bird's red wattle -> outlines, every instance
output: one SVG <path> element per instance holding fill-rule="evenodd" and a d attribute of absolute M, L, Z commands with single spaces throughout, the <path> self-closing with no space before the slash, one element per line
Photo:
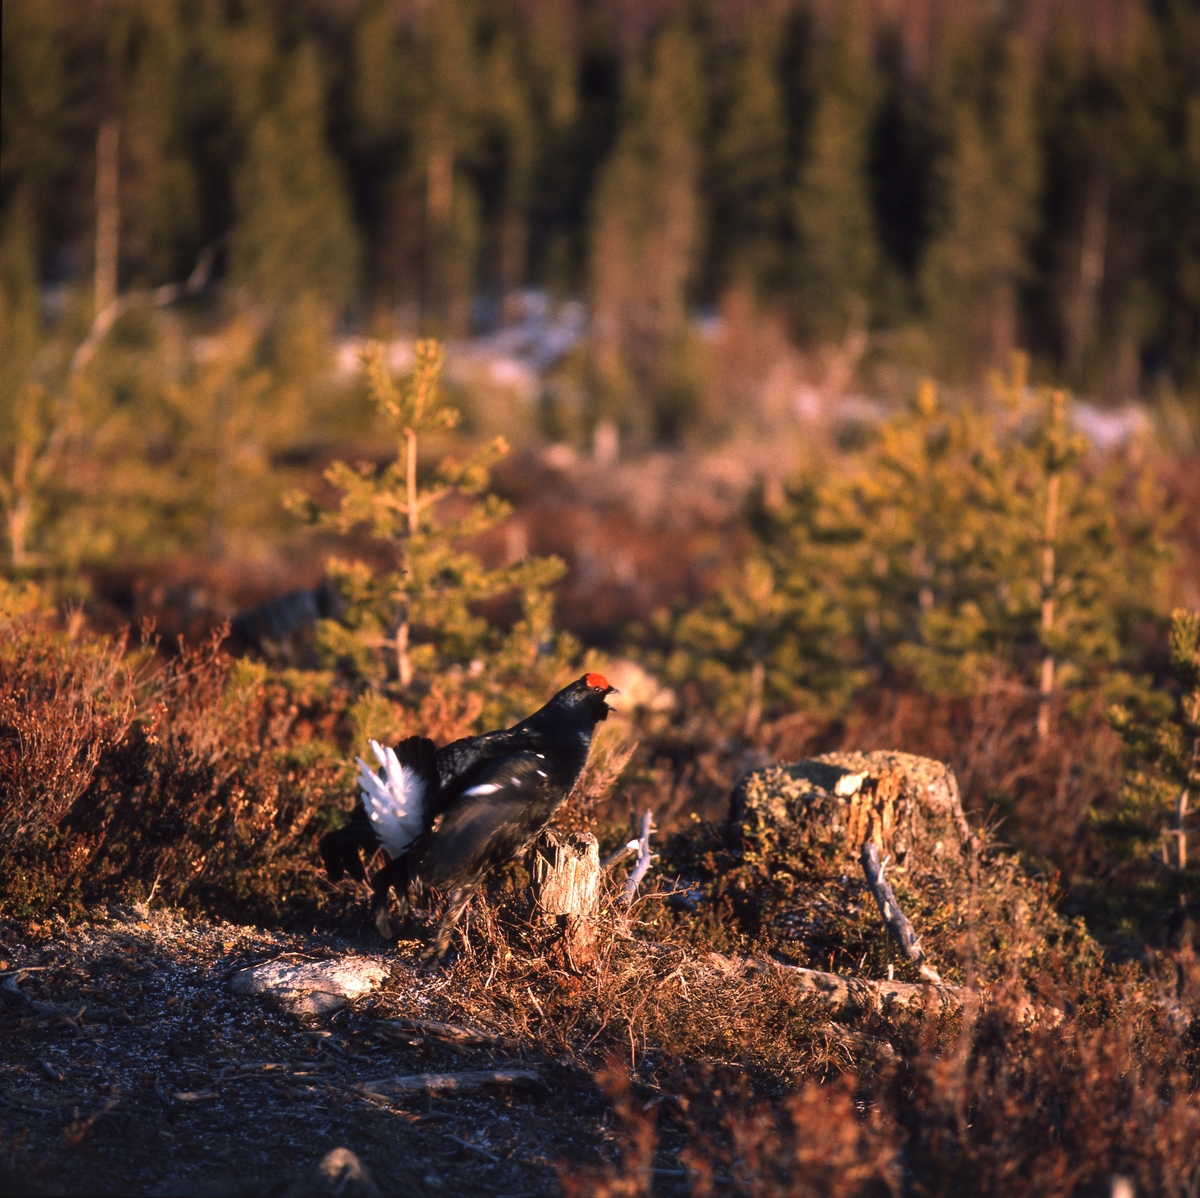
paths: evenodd
<path fill-rule="evenodd" d="M 609 689 L 609 684 L 605 676 L 601 674 L 592 672 L 585 675 L 584 683 L 589 687 L 595 687 L 603 689 Z"/>

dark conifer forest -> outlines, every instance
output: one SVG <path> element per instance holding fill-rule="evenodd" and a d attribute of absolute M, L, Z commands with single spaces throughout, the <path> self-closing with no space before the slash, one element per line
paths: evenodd
<path fill-rule="evenodd" d="M 1184 0 L 981 4 L 789 3 L 446 2 L 37 3 L 15 0 L 4 10 L 3 195 L 9 302 L 18 304 L 25 271 L 43 288 L 77 284 L 94 269 L 97 169 L 119 171 L 119 207 L 101 288 L 155 287 L 187 276 L 204 248 L 221 241 L 215 279 L 250 300 L 277 308 L 311 301 L 353 327 L 457 337 L 504 322 L 524 287 L 584 298 L 598 321 L 613 325 L 592 349 L 592 383 L 634 425 L 651 406 L 646 437 L 679 435 L 696 414 L 669 412 L 686 364 L 687 319 L 743 287 L 805 345 L 842 337 L 857 327 L 901 341 L 917 367 L 960 380 L 1027 348 L 1040 378 L 1109 397 L 1193 393 L 1200 382 L 1200 153 L 1197 149 L 1196 11 Z"/>

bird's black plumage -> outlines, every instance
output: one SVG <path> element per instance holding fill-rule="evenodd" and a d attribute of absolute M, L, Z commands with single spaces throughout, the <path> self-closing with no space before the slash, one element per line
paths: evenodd
<path fill-rule="evenodd" d="M 411 893 L 432 885 L 450 894 L 431 956 L 440 957 L 448 946 L 450 934 L 477 886 L 493 870 L 516 858 L 546 824 L 573 788 L 586 763 L 595 724 L 608 716 L 606 697 L 615 691 L 602 675 L 590 673 L 560 691 L 544 707 L 511 728 L 455 741 L 436 751 L 428 739 L 412 736 L 395 747 L 400 763 L 429 777 L 422 836 L 380 871 L 374 879 L 372 909 L 381 934 L 391 936 L 387 910 L 389 890 L 394 887 L 405 910 Z M 339 880 L 346 872 L 365 880 L 359 848 L 375 849 L 380 843 L 360 801 L 348 825 L 324 836 L 319 847 L 331 880 Z"/>

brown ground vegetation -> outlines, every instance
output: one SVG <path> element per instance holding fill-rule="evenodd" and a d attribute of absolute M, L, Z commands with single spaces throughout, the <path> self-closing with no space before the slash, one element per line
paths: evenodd
<path fill-rule="evenodd" d="M 231 969 L 288 952 L 314 957 L 381 950 L 363 931 L 362 895 L 353 883 L 330 889 L 314 866 L 313 842 L 348 802 L 346 696 L 314 676 L 277 674 L 223 656 L 213 641 L 166 658 L 36 622 L 7 626 L 1 655 L 0 788 L 8 846 L 0 865 L 6 989 L 3 1019 L 6 1188 L 18 1192 L 276 1192 L 306 1162 L 341 1144 L 352 1148 L 390 1192 L 672 1194 L 1102 1194 L 1122 1175 L 1141 1193 L 1196 1194 L 1200 1181 L 1193 1145 L 1200 1134 L 1200 975 L 1186 935 L 1121 966 L 1107 959 L 1080 921 L 1059 910 L 1057 886 L 980 837 L 977 882 L 964 860 L 891 879 L 941 972 L 981 994 L 961 1015 L 888 1017 L 878 1011 L 833 1021 L 780 970 L 745 966 L 769 955 L 842 973 L 918 980 L 890 944 L 859 876 L 838 853 L 784 836 L 750 847 L 720 801 L 759 750 L 648 722 L 643 747 L 622 773 L 623 735 L 598 758 L 585 799 L 607 849 L 624 837 L 622 807 L 654 800 L 666 837 L 654 884 L 628 913 L 609 901 L 600 919 L 597 967 L 576 973 L 553 954 L 551 931 L 531 920 L 521 867 L 512 868 L 470 912 L 453 962 L 442 974 L 418 974 L 413 941 L 386 953 L 392 978 L 383 989 L 313 1029 L 225 991 Z M 996 707 L 983 702 L 944 714 L 970 734 L 932 744 L 959 766 L 967 796 L 1040 787 L 1056 763 L 1050 751 L 1013 773 Z M 378 1075 L 518 1063 L 539 1070 L 554 1099 L 516 1094 L 378 1101 L 353 1087 Z M 425 1039 L 401 1046 L 378 1032 L 387 1017 L 430 1018 L 484 1028 L 519 1047 L 454 1049 Z M 872 735 L 923 748 L 921 702 L 899 697 Z M 855 728 L 793 723 L 763 732 L 781 748 L 852 739 Z M 1010 706 L 1010 751 L 1030 725 Z M 65 782 L 39 792 L 53 768 Z"/>

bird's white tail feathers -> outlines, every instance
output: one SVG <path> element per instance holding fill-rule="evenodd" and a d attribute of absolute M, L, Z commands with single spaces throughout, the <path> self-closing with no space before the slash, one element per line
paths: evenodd
<path fill-rule="evenodd" d="M 417 772 L 401 764 L 392 748 L 385 748 L 372 739 L 369 743 L 382 768 L 379 774 L 360 758 L 356 758 L 359 768 L 359 780 L 364 807 L 376 834 L 386 850 L 395 858 L 404 852 L 421 833 L 423 826 L 425 802 L 425 782 Z"/>

